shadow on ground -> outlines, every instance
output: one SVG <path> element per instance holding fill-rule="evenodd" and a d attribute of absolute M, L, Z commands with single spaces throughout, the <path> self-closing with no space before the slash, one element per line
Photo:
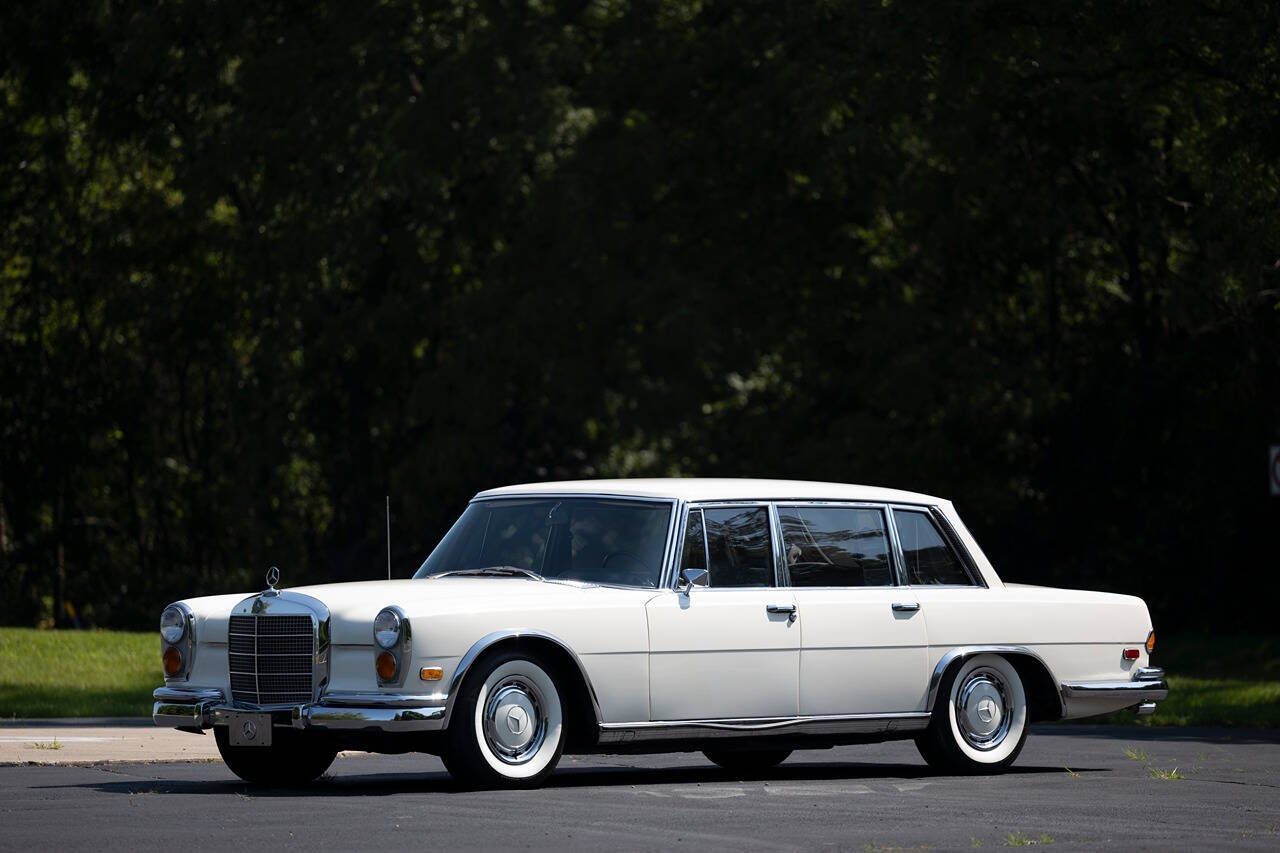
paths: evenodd
<path fill-rule="evenodd" d="M 738 782 L 855 782 L 865 780 L 945 778 L 920 765 L 797 762 L 757 774 L 732 773 L 712 767 L 637 768 L 619 767 L 559 768 L 543 787 L 549 789 L 594 788 L 626 786 L 681 786 Z M 445 772 L 344 774 L 323 778 L 311 786 L 287 788 L 270 788 L 252 785 L 236 780 L 151 780 L 141 779 L 60 785 L 37 786 L 44 789 L 81 788 L 107 793 L 131 795 L 145 793 L 232 795 L 269 798 L 284 797 L 370 796 L 420 793 L 465 793 L 469 790 L 459 785 Z M 1008 776 L 1065 772 L 1062 767 L 1015 767 L 1004 772 Z M 1074 773 L 1110 772 L 1107 768 L 1073 768 Z M 496 793 L 510 794 L 519 792 L 501 791 Z"/>
<path fill-rule="evenodd" d="M 1266 729 L 1232 729 L 1200 727 L 1171 727 L 1124 725 L 1102 725 L 1092 724 L 1087 721 L 1036 725 L 1032 727 L 1031 737 L 1038 735 L 1097 738 L 1109 738 L 1128 741 L 1153 741 L 1176 742 L 1196 741 L 1210 743 L 1280 743 L 1280 730 Z"/>

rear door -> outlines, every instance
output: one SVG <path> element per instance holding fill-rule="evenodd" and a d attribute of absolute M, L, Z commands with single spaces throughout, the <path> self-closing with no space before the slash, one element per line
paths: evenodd
<path fill-rule="evenodd" d="M 788 590 L 778 587 L 774 543 L 769 507 L 764 504 L 722 504 L 690 508 L 679 568 L 707 568 L 710 585 L 684 592 L 670 591 L 649 601 L 651 719 L 656 721 L 795 717 L 798 712 L 800 629 L 794 618 L 795 600 Z"/>
<path fill-rule="evenodd" d="M 927 690 L 927 633 L 919 602 L 909 588 L 899 584 L 885 506 L 797 503 L 777 506 L 785 570 L 796 604 L 804 638 L 800 658 L 800 715 L 827 715 L 897 713 L 924 710 Z"/>

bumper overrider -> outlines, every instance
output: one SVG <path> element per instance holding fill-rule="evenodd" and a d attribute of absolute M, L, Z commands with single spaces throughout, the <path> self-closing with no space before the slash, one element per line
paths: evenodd
<path fill-rule="evenodd" d="M 316 702 L 296 705 L 259 707 L 228 702 L 222 689 L 162 687 L 154 691 L 153 721 L 156 725 L 190 731 L 202 731 L 217 725 L 229 725 L 233 715 L 249 713 L 270 713 L 276 726 L 288 725 L 301 730 L 313 729 L 330 731 L 404 733 L 437 731 L 444 727 L 448 709 L 447 696 L 442 694 L 327 693 Z"/>
<path fill-rule="evenodd" d="M 1139 715 L 1148 715 L 1154 713 L 1157 702 L 1167 698 L 1168 686 L 1164 670 L 1156 667 L 1143 667 L 1135 670 L 1130 680 L 1124 681 L 1089 682 L 1065 682 L 1062 686 L 1063 697 L 1067 700 L 1087 700 L 1093 698 L 1122 698 L 1129 702 L 1125 707 L 1130 707 Z"/>

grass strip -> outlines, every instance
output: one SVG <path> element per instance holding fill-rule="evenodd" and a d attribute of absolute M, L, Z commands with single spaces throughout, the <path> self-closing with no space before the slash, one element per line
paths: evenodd
<path fill-rule="evenodd" d="M 151 692 L 162 683 L 159 658 L 159 636 L 154 632 L 86 631 L 53 631 L 0 627 L 0 718 L 83 717 L 111 716 L 132 717 L 149 716 L 152 703 Z"/>

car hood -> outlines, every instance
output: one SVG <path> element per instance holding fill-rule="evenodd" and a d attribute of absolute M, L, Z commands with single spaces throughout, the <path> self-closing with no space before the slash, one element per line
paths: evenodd
<path fill-rule="evenodd" d="M 330 612 L 332 641 L 341 644 L 372 644 L 372 620 L 383 607 L 397 605 L 410 620 L 459 610 L 472 614 L 535 608 L 591 608 L 626 599 L 641 605 L 658 593 L 651 589 L 607 587 L 567 582 L 540 581 L 519 577 L 456 577 L 335 583 L 281 589 L 280 597 L 285 600 L 304 595 L 322 603 Z M 203 642 L 225 642 L 230 612 L 240 602 L 258 592 L 188 599 L 183 602 L 191 608 L 196 619 L 199 639 Z"/>

